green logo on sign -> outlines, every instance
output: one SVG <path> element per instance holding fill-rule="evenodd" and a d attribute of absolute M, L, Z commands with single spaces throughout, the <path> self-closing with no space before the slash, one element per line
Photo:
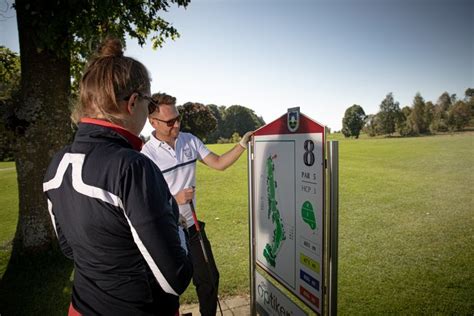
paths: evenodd
<path fill-rule="evenodd" d="M 309 225 L 312 230 L 316 229 L 316 222 L 313 208 L 312 204 L 308 201 L 305 201 L 301 209 L 303 221 Z"/>

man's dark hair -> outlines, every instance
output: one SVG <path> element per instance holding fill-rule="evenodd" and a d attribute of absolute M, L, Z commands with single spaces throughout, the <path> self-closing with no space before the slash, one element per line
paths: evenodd
<path fill-rule="evenodd" d="M 158 106 L 157 105 L 156 111 L 160 112 L 159 111 L 159 106 L 162 105 L 166 104 L 167 105 L 171 105 L 176 106 L 176 98 L 172 96 L 165 93 L 156 93 L 152 95 L 152 99 L 155 101 Z"/>

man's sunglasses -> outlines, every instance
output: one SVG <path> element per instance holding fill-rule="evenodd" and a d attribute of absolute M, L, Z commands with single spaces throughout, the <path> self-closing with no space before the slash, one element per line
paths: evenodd
<path fill-rule="evenodd" d="M 156 118 L 152 118 L 154 117 L 150 118 L 164 123 L 169 127 L 173 127 L 174 126 L 176 122 L 180 122 L 181 118 L 179 114 L 178 116 L 172 119 L 165 121 L 167 120 L 163 120 Z"/>
<path fill-rule="evenodd" d="M 133 93 L 137 93 L 139 97 L 145 99 L 149 102 L 148 105 L 148 110 L 149 114 L 151 114 L 155 111 L 158 106 L 158 104 L 150 97 L 146 95 L 144 95 L 139 92 L 135 92 Z M 123 100 L 128 102 L 131 97 L 131 95 L 126 97 Z"/>

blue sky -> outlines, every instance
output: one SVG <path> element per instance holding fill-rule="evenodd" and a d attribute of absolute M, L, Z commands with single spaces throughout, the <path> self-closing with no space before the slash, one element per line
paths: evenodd
<path fill-rule="evenodd" d="M 277 0 L 193 0 L 186 9 L 174 7 L 162 16 L 174 25 L 181 34 L 181 39 L 167 41 L 161 50 L 153 50 L 150 45 L 141 47 L 128 40 L 126 53 L 144 63 L 152 75 L 152 91 L 169 93 L 177 97 L 179 105 L 188 101 L 229 106 L 237 104 L 251 108 L 268 123 L 286 112 L 289 107 L 300 106 L 303 113 L 335 130 L 340 130 L 345 109 L 354 104 L 360 104 L 367 114 L 375 113 L 387 93 L 392 92 L 401 106 L 411 105 L 417 91 L 426 99 L 435 102 L 444 90 L 462 97 L 467 88 L 474 87 L 474 0 Z M 16 51 L 18 47 L 15 18 L 0 20 L 0 43 Z M 142 134 L 148 135 L 152 128 L 148 124 Z"/>

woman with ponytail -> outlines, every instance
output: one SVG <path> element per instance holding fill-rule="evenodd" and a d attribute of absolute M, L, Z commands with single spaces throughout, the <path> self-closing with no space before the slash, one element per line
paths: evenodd
<path fill-rule="evenodd" d="M 78 124 L 78 130 L 72 143 L 54 155 L 46 173 L 43 188 L 48 201 L 48 208 L 60 246 L 65 255 L 74 261 L 74 278 L 69 315 L 175 315 L 179 307 L 179 296 L 189 284 L 192 274 L 192 268 L 182 228 L 178 226 L 178 208 L 160 171 L 153 162 L 140 153 L 142 142 L 139 136 L 149 113 L 155 111 L 155 105 L 150 96 L 150 77 L 144 65 L 132 58 L 124 56 L 121 43 L 116 39 L 108 39 L 102 45 L 97 55 L 88 63 L 80 83 L 80 100 L 72 116 Z"/>

